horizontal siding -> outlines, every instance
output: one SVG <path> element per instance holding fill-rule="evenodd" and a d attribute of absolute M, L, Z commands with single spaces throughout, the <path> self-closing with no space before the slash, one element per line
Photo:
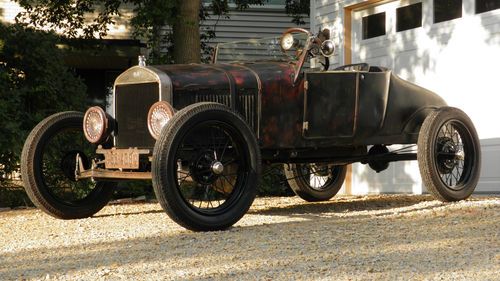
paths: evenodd
<path fill-rule="evenodd" d="M 213 16 L 201 23 L 201 28 L 214 28 L 215 25 L 216 37 L 210 43 L 220 43 L 243 40 L 245 39 L 271 37 L 280 35 L 288 28 L 297 26 L 292 22 L 292 18 L 285 13 L 284 7 L 281 9 L 267 9 L 263 7 L 256 8 L 258 7 L 243 11 L 231 11 L 229 14 L 230 18 L 220 17 Z M 301 26 L 302 28 L 309 29 L 309 19 L 307 16 L 305 19 L 306 24 Z"/>
<path fill-rule="evenodd" d="M 500 193 L 500 189 L 499 185 L 500 181 L 500 167 L 498 164 L 500 157 L 500 138 L 494 138 L 492 139 L 485 139 L 481 140 L 482 158 L 482 170 L 480 179 L 478 185 L 479 192 L 488 193 Z"/>
<path fill-rule="evenodd" d="M 124 40 L 132 38 L 132 28 L 130 24 L 130 21 L 134 15 L 133 8 L 132 4 L 124 4 L 120 9 L 120 16 L 114 16 L 113 19 L 116 23 L 108 26 L 109 30 L 105 39 L 120 39 Z M 24 10 L 16 2 L 9 0 L 0 0 L 0 21 L 10 23 L 14 23 L 16 15 Z M 85 15 L 87 23 L 91 23 L 96 16 L 97 16 L 98 12 L 93 13 L 95 14 L 87 14 Z"/>
<path fill-rule="evenodd" d="M 280 36 L 286 29 L 297 26 L 296 24 L 292 23 L 292 18 L 286 14 L 284 6 L 274 5 L 262 6 L 252 7 L 243 11 L 233 10 L 229 12 L 229 18 L 222 16 L 210 16 L 204 21 L 200 23 L 201 32 L 205 32 L 208 30 L 215 30 L 216 37 L 212 39 L 207 43 L 211 46 L 215 46 L 219 43 L 225 43 L 237 41 L 243 41 L 249 39 L 254 39 Z M 252 54 L 251 59 L 259 60 L 266 58 L 265 52 L 256 55 L 254 51 L 249 50 L 248 55 Z M 305 24 L 298 26 L 309 31 L 309 16 L 304 18 Z M 167 25 L 162 32 L 169 32 L 171 28 Z M 218 61 L 229 61 L 223 57 Z"/>
<path fill-rule="evenodd" d="M 16 2 L 7 0 L 0 0 L 0 21 L 4 22 L 13 23 L 16 16 L 21 10 L 20 6 Z"/>

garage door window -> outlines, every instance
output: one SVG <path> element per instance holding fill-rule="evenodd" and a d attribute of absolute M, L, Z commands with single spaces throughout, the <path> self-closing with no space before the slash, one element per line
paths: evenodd
<path fill-rule="evenodd" d="M 383 35 L 387 34 L 386 33 L 386 28 L 385 21 L 386 17 L 385 12 L 376 14 L 366 16 L 362 18 L 362 28 L 363 32 L 362 33 L 362 37 L 363 39 L 367 39 Z"/>
<path fill-rule="evenodd" d="M 476 0 L 476 13 L 481 13 L 497 9 L 500 9 L 500 1 L 498 0 Z"/>
<path fill-rule="evenodd" d="M 398 32 L 415 28 L 422 26 L 422 3 L 418 3 L 407 6 L 396 9 L 396 29 Z"/>
<path fill-rule="evenodd" d="M 462 0 L 434 0 L 434 23 L 446 21 L 462 17 Z M 499 1 L 495 0 L 493 1 Z"/>

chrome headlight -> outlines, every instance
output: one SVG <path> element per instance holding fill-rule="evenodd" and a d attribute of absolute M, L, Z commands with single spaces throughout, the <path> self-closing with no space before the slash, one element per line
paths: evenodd
<path fill-rule="evenodd" d="M 321 44 L 321 48 L 320 48 L 322 55 L 326 57 L 330 57 L 330 56 L 334 55 L 335 50 L 335 46 L 332 40 L 326 40 Z"/>
<path fill-rule="evenodd" d="M 89 142 L 94 143 L 99 143 L 105 140 L 109 135 L 108 131 L 108 127 L 109 121 L 106 114 L 104 110 L 97 106 L 89 108 L 86 112 L 84 116 L 83 123 L 83 130 L 86 138 Z"/>
<path fill-rule="evenodd" d="M 286 34 L 282 36 L 280 43 L 281 47 L 284 51 L 287 51 L 291 49 L 296 43 L 294 38 L 292 34 L 290 33 L 286 33 Z"/>
<path fill-rule="evenodd" d="M 152 105 L 149 111 L 147 119 L 148 124 L 148 128 L 150 133 L 154 139 L 158 139 L 161 133 L 162 128 L 164 127 L 173 116 L 175 112 L 172 106 L 168 103 L 164 101 L 159 101 Z"/>

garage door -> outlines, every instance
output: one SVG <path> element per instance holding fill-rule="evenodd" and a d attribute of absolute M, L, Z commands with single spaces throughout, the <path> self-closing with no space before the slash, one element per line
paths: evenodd
<path fill-rule="evenodd" d="M 353 11 L 351 36 L 352 40 L 352 63 L 362 62 L 388 67 L 401 77 L 430 89 L 442 96 L 450 105 L 461 108 L 471 117 L 478 131 L 483 151 L 482 174 L 476 193 L 500 192 L 500 132 L 498 103 L 500 92 L 498 85 L 498 68 L 500 64 L 500 9 L 497 0 L 467 0 L 452 2 L 444 0 L 394 1 L 380 5 L 364 7 Z M 359 164 L 353 165 L 353 193 L 401 192 L 418 193 L 424 191 L 416 161 L 392 163 L 389 170 L 377 174 L 364 165 Z"/>

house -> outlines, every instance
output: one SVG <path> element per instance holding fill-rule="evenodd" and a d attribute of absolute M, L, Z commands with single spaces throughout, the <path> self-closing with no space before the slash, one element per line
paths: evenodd
<path fill-rule="evenodd" d="M 62 47 L 67 50 L 65 60 L 67 65 L 75 69 L 76 73 L 85 80 L 88 90 L 88 96 L 91 103 L 105 105 L 106 95 L 110 93 L 115 79 L 120 73 L 131 66 L 136 65 L 138 56 L 147 52 L 145 43 L 133 38 L 130 20 L 133 16 L 133 6 L 126 6 L 120 11 L 121 16 L 116 19 L 116 24 L 112 25 L 108 34 L 103 40 L 73 40 Z M 291 18 L 285 12 L 285 0 L 269 0 L 266 5 L 258 6 L 251 6 L 243 11 L 231 9 L 229 14 L 230 18 L 213 16 L 200 23 L 202 32 L 208 28 L 215 30 L 216 37 L 208 43 L 213 46 L 219 43 L 256 38 L 278 36 L 286 29 L 294 25 Z M 14 22 L 16 15 L 22 10 L 16 2 L 8 0 L 0 0 L 0 21 L 10 23 Z M 300 27 L 309 29 L 308 18 L 306 18 L 306 24 Z M 235 7 L 232 3 L 229 8 Z"/>
<path fill-rule="evenodd" d="M 476 193 L 500 192 L 500 134 L 498 100 L 500 89 L 498 85 L 500 58 L 500 0 L 311 0 L 311 11 L 310 22 L 312 31 L 329 27 L 338 47 L 337 55 L 331 60 L 333 67 L 344 64 L 365 62 L 390 68 L 399 76 L 434 91 L 443 97 L 449 105 L 461 108 L 470 116 L 478 132 L 482 149 L 482 172 Z M 418 194 L 424 192 L 417 161 L 392 163 L 389 169 L 378 174 L 365 165 L 355 163 L 352 167 L 352 173 L 344 188 L 345 192 L 354 194 L 406 192 Z"/>

